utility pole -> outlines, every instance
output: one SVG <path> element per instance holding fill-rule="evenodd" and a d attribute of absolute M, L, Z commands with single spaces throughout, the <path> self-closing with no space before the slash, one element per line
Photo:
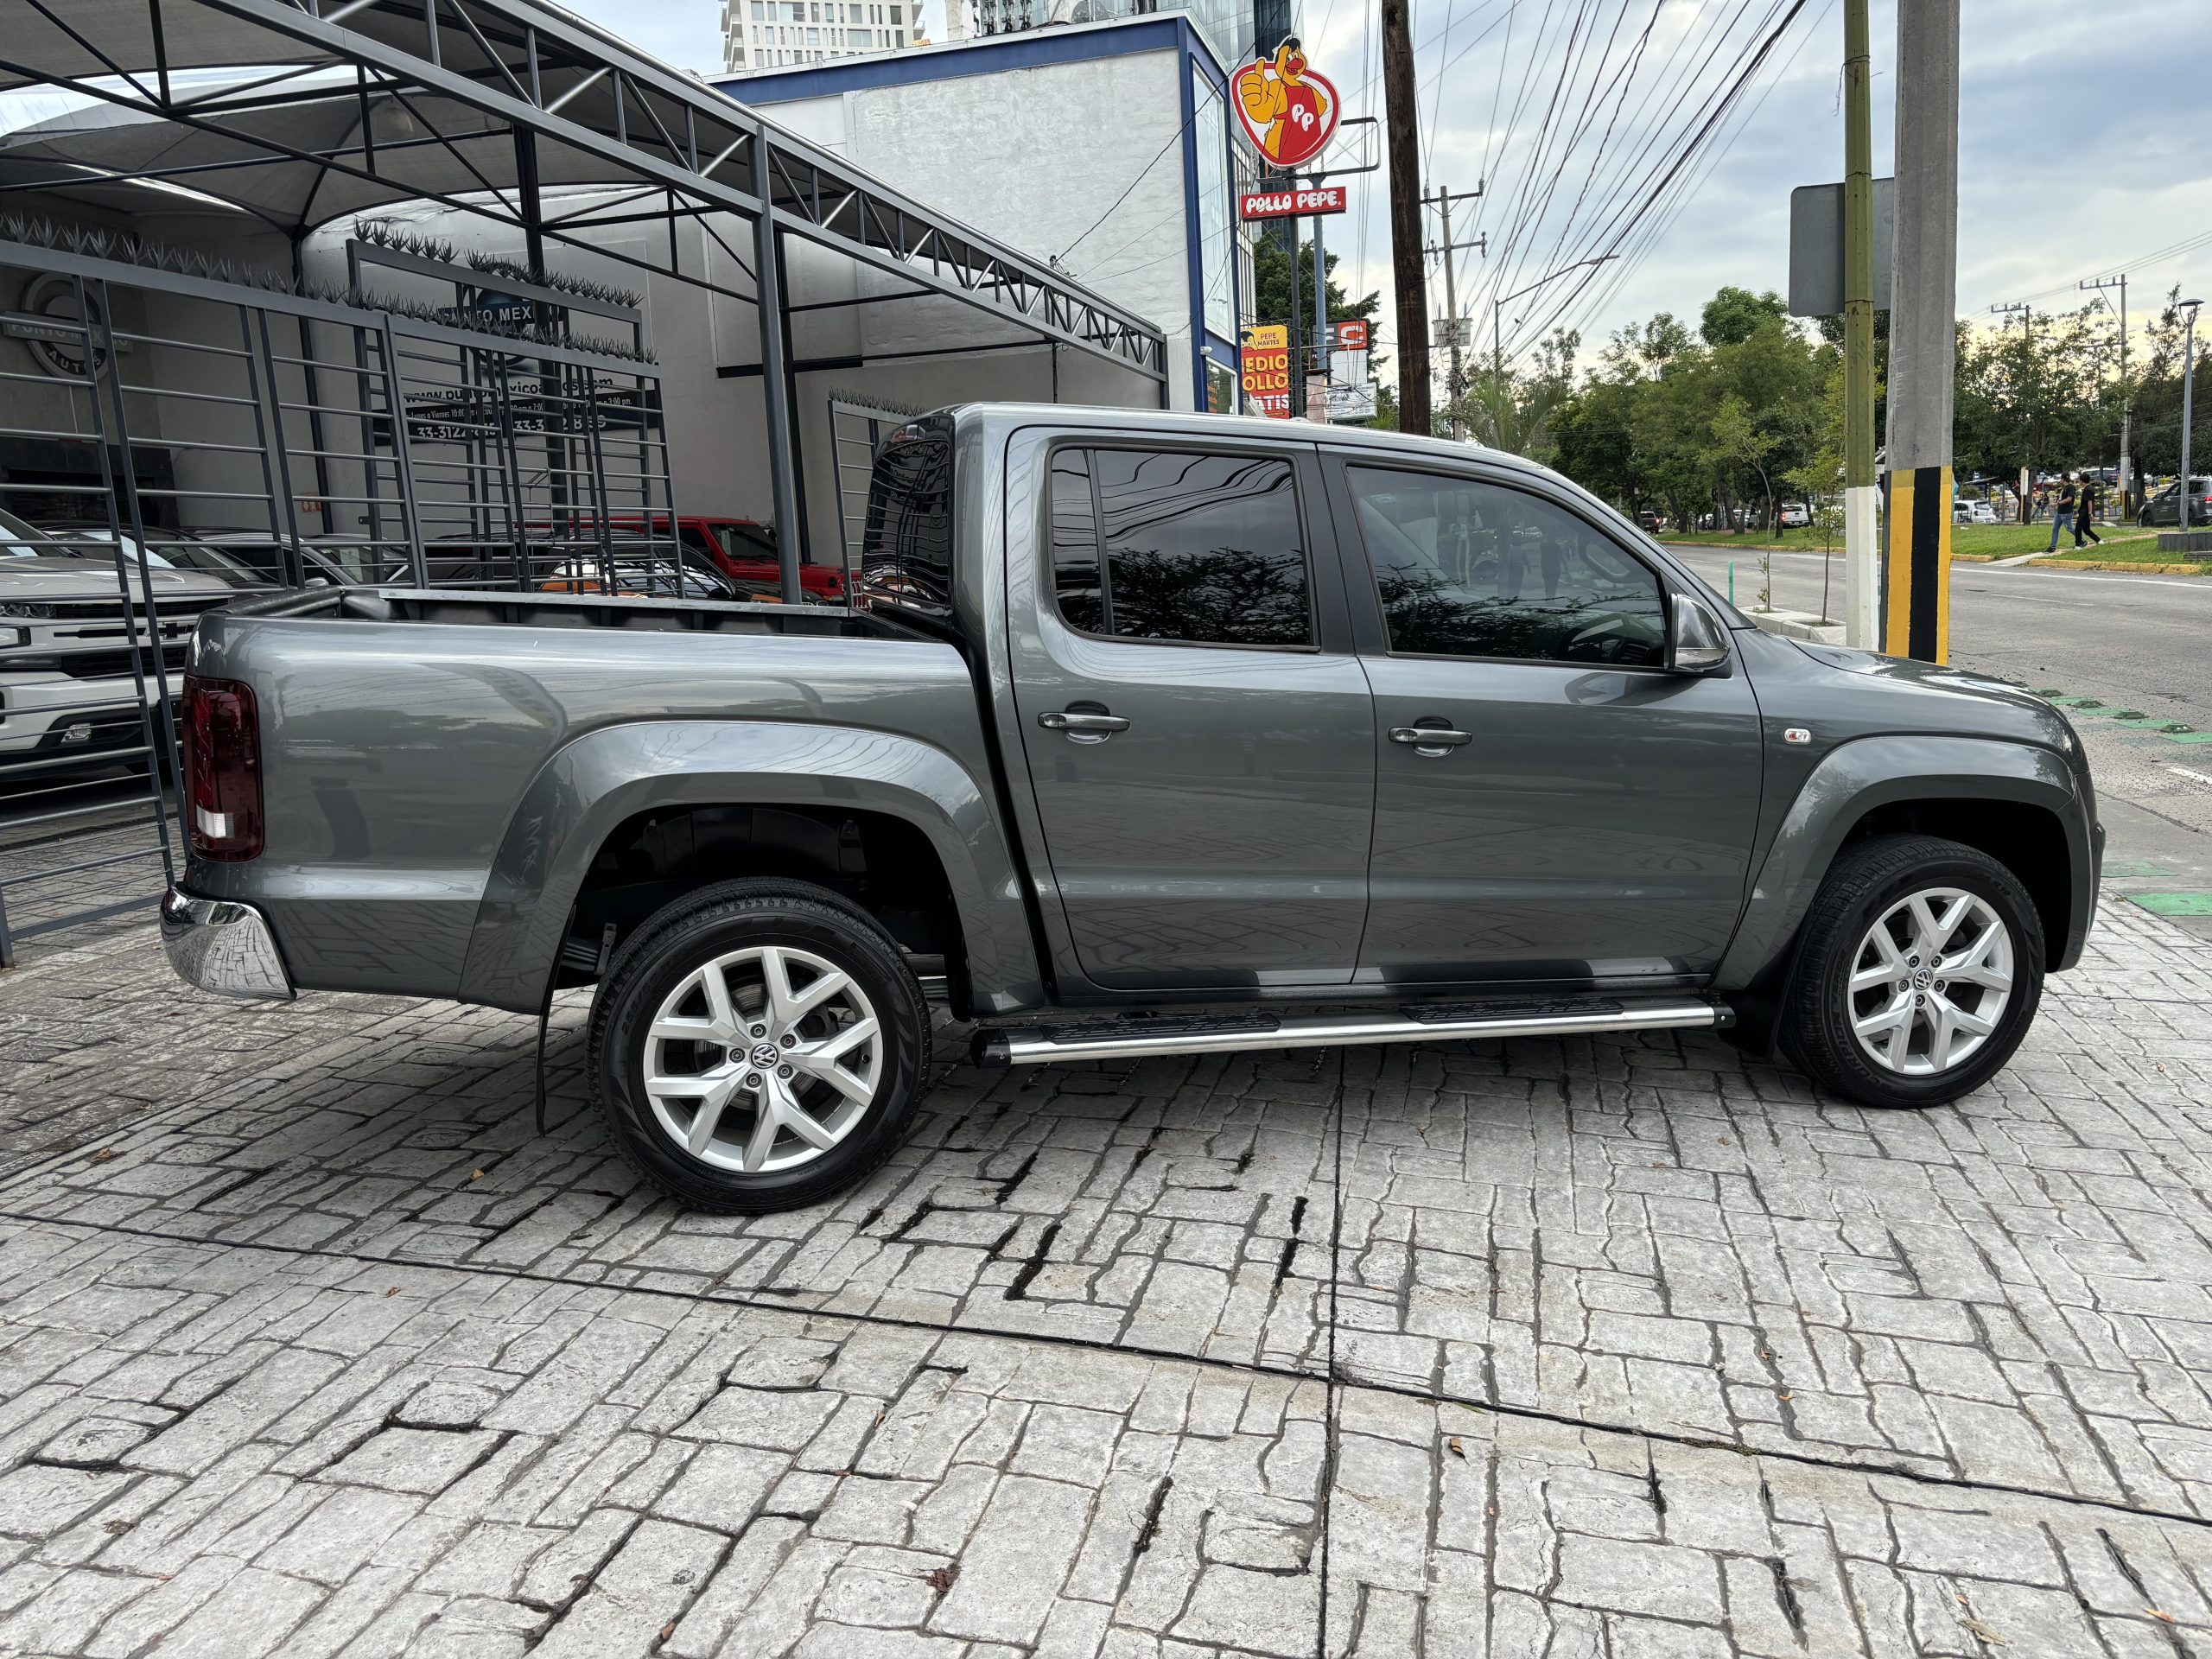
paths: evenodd
<path fill-rule="evenodd" d="M 1990 314 L 2005 319 L 2017 313 L 2022 321 L 2024 346 L 2028 348 L 2027 355 L 2031 358 L 2032 307 L 2027 301 L 1993 305 L 1989 308 Z M 2018 498 L 2020 523 L 2025 526 L 2031 520 L 2031 505 L 2029 483 L 2030 464 L 2024 462 L 2020 469 Z M 2000 321 L 2000 330 L 2005 325 Z"/>
<path fill-rule="evenodd" d="M 1879 636 L 1884 652 L 1937 664 L 1947 661 L 1954 480 L 1952 448 L 1956 333 L 1955 296 L 1960 0 L 1907 0 L 1897 11 L 1895 130 L 1895 187 L 1887 429 L 1885 597 Z"/>
<path fill-rule="evenodd" d="M 1845 407 L 1846 642 L 1853 647 L 1878 651 L 1876 516 L 1878 494 L 1874 467 L 1874 303 L 1868 0 L 1845 0 L 1845 74 L 1846 161 L 1844 237 L 1846 395 Z"/>
<path fill-rule="evenodd" d="M 1325 216 L 1314 215 L 1313 257 L 1314 350 L 1307 382 L 1301 383 L 1301 390 L 1309 389 L 1312 379 L 1317 376 L 1320 383 L 1321 410 L 1319 416 L 1325 423 L 1328 419 L 1327 385 L 1329 369 L 1329 321 L 1326 283 L 1326 262 L 1324 244 Z M 1319 189 L 1326 175 L 1316 173 L 1311 182 Z M 1310 396 L 1306 413 L 1312 414 Z"/>
<path fill-rule="evenodd" d="M 2182 400 L 2179 474 L 2177 481 L 2177 530 L 2185 533 L 2189 529 L 2192 480 L 2193 353 L 2195 327 L 2201 300 L 2181 301 L 2177 308 L 2185 308 L 2188 313 Z"/>
<path fill-rule="evenodd" d="M 1428 325 L 1414 58 L 1409 26 L 1409 0 L 1381 0 L 1382 43 L 1399 378 L 1399 424 L 1402 431 L 1426 435 L 1431 431 Z"/>
<path fill-rule="evenodd" d="M 2128 372 L 2128 344 L 2126 299 L 2127 275 L 2121 273 L 2112 278 L 2078 283 L 2082 290 L 2120 289 L 2120 350 L 2122 405 L 2118 470 L 2120 519 L 2124 522 L 2130 517 L 2132 388 Z"/>
<path fill-rule="evenodd" d="M 1465 327 L 1456 302 L 1455 251 L 1477 247 L 1486 255 L 1487 234 L 1468 242 L 1456 243 L 1452 239 L 1452 204 L 1481 197 L 1484 187 L 1480 181 L 1473 191 L 1453 194 L 1440 186 L 1433 197 L 1422 197 L 1422 206 L 1437 207 L 1441 218 L 1441 244 L 1427 246 L 1425 254 L 1442 256 L 1446 296 L 1446 315 L 1451 322 L 1446 341 L 1451 356 L 1446 387 L 1451 411 L 1449 435 L 1457 440 L 1463 436 L 1456 408 L 1465 390 L 1463 359 Z"/>

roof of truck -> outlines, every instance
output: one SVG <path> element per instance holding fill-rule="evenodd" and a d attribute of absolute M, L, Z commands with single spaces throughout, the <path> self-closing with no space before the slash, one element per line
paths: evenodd
<path fill-rule="evenodd" d="M 1401 456 L 1463 462 L 1476 455 L 1488 462 L 1554 478 L 1560 476 L 1523 456 L 1466 442 L 1421 436 L 1368 428 L 1128 407 L 1021 403 L 981 402 L 949 406 L 936 412 L 960 421 L 976 420 L 1001 433 L 1030 425 L 1131 429 L 1224 439 L 1238 442 L 1322 443 Z"/>

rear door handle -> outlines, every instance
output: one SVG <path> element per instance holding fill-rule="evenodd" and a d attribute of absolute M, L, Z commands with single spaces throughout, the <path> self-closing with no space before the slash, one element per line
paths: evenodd
<path fill-rule="evenodd" d="M 1071 734 L 1101 738 L 1129 729 L 1130 719 L 1105 713 L 1071 709 L 1065 711 L 1047 711 L 1039 715 L 1039 725 L 1049 730 L 1061 731 Z"/>
<path fill-rule="evenodd" d="M 1388 734 L 1392 741 L 1415 747 L 1418 753 L 1440 755 L 1453 748 L 1473 741 L 1473 734 L 1440 727 L 1410 726 L 1391 728 Z"/>

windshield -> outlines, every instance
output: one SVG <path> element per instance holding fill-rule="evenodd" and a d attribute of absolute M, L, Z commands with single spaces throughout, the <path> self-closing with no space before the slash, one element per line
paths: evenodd
<path fill-rule="evenodd" d="M 60 548 L 43 533 L 3 511 L 0 511 L 0 556 L 52 556 L 66 553 L 67 550 Z"/>

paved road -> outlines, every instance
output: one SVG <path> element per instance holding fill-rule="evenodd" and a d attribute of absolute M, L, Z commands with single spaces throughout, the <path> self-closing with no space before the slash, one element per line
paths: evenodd
<path fill-rule="evenodd" d="M 2103 711 L 2075 710 L 2074 716 L 2089 752 L 2109 835 L 2107 870 L 2124 892 L 2212 892 L 2212 743 L 2180 742 L 2156 733 L 2113 725 L 2106 715 L 2130 709 L 2212 733 L 2212 580 L 1960 563 L 1954 567 L 1952 598 L 1953 659 L 1957 664 L 2103 703 Z M 1820 611 L 1824 575 L 1829 583 L 1830 614 L 1841 609 L 1842 561 L 1793 552 L 1772 556 L 1772 602 L 1780 608 Z M 1676 551 L 1725 591 L 1732 562 L 1736 599 L 1749 608 L 1765 581 L 1756 554 L 1688 547 Z"/>
<path fill-rule="evenodd" d="M 2204 1659 L 2212 1653 L 2212 943 L 2110 904 L 2082 972 L 2056 980 L 2016 1063 L 1960 1105 L 1911 1114 L 1853 1109 L 1700 1033 L 1163 1059 L 982 1072 L 951 1057 L 910 1143 L 860 1190 L 806 1212 L 753 1219 L 679 1214 L 629 1173 L 580 1099 L 584 997 L 556 1007 L 551 1130 L 531 1133 L 530 1019 L 391 997 L 226 1004 L 148 969 L 151 931 L 37 955 L 0 992 L 1 1107 L 34 1127 L 121 1099 L 128 1116 L 0 1176 L 0 1653 L 269 1659 Z"/>

